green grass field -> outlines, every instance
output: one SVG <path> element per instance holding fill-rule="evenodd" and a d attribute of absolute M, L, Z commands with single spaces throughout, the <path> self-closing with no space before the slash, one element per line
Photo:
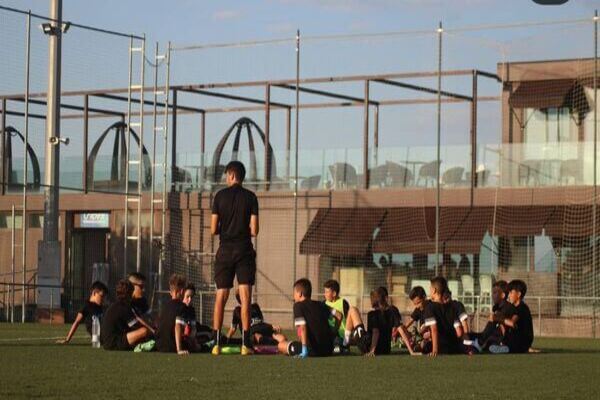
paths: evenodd
<path fill-rule="evenodd" d="M 472 399 L 600 399 L 600 340 L 568 339 L 538 339 L 534 345 L 543 350 L 542 354 L 518 355 L 441 356 L 436 359 L 409 356 L 401 352 L 394 355 L 370 359 L 355 355 L 316 359 L 300 360 L 282 356 L 222 356 L 217 358 L 207 354 L 198 354 L 185 357 L 154 353 L 119 353 L 93 349 L 80 330 L 72 345 L 56 345 L 51 338 L 64 335 L 69 326 L 26 325 L 2 323 L 0 327 L 0 399 L 33 398 L 66 398 L 141 399 L 151 398 L 270 399 L 352 399 L 361 398 L 378 399 L 399 398 L 422 399 L 451 398 Z"/>

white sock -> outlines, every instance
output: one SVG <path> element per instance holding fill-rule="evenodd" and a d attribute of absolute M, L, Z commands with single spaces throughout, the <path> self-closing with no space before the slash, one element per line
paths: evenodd
<path fill-rule="evenodd" d="M 344 336 L 344 340 L 343 342 L 344 346 L 347 346 L 350 340 L 351 332 L 350 330 L 345 330 Z"/>

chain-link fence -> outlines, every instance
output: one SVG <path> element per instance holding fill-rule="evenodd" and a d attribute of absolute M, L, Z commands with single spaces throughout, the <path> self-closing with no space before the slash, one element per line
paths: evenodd
<path fill-rule="evenodd" d="M 111 265 L 111 284 L 129 270 L 147 273 L 155 307 L 171 272 L 184 274 L 198 289 L 196 308 L 201 321 L 210 324 L 214 297 L 214 259 L 219 240 L 210 234 L 211 205 L 215 192 L 224 187 L 223 168 L 230 160 L 242 160 L 248 169 L 247 186 L 258 193 L 262 231 L 255 242 L 259 265 L 254 297 L 273 324 L 291 325 L 291 286 L 296 278 L 309 277 L 318 293 L 327 279 L 339 279 L 343 295 L 367 313 L 369 291 L 386 285 L 395 304 L 405 313 L 412 308 L 407 293 L 440 273 L 448 279 L 453 295 L 464 302 L 478 324 L 489 313 L 493 281 L 523 278 L 529 285 L 527 297 L 540 334 L 551 336 L 597 336 L 598 274 L 597 248 L 598 17 L 590 15 L 580 19 L 458 27 L 433 24 L 430 29 L 357 35 L 318 36 L 302 35 L 262 41 L 208 44 L 170 44 L 152 52 L 143 37 L 121 36 L 75 26 L 64 36 L 63 99 L 80 108 L 63 109 L 63 132 L 72 142 L 61 158 L 61 185 L 79 189 L 61 197 L 65 261 L 87 257 L 75 247 L 100 242 L 98 235 L 81 226 L 81 214 L 109 214 L 107 262 Z M 44 105 L 31 102 L 31 118 L 23 118 L 23 99 L 44 98 L 24 95 L 22 55 L 26 39 L 1 46 L 12 57 L 2 57 L 7 76 L 8 108 L 2 107 L 13 128 L 22 132 L 24 119 L 34 124 L 33 112 L 44 115 Z M 11 183 L 18 183 L 19 173 L 8 182 L 2 210 L 6 215 L 3 236 L 10 237 L 9 198 L 19 208 L 19 197 L 10 197 Z M 22 33 L 24 15 L 9 14 L 1 28 Z M 44 94 L 45 63 L 35 62 L 35 83 Z M 129 128 L 140 133 L 148 153 L 127 142 Z M 28 136 L 36 153 L 41 154 L 46 140 L 42 131 Z M 81 274 L 76 264 L 65 263 L 65 292 L 73 274 Z M 45 57 L 45 45 L 31 45 L 32 57 Z M 2 273 L 10 273 L 7 251 L 2 256 Z M 69 228 L 83 235 L 70 243 Z"/>

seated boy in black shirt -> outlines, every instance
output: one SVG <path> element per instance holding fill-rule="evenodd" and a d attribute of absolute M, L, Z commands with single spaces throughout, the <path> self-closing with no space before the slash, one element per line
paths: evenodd
<path fill-rule="evenodd" d="M 513 280 L 508 285 L 509 294 L 508 297 L 510 302 L 515 308 L 515 314 L 511 319 L 507 319 L 505 323 L 508 327 L 504 341 L 510 353 L 525 353 L 529 352 L 534 339 L 533 325 L 531 313 L 529 308 L 523 300 L 527 291 L 527 286 L 525 282 L 521 280 Z"/>
<path fill-rule="evenodd" d="M 153 334 L 157 333 L 152 320 L 151 311 L 148 302 L 145 296 L 145 288 L 146 278 L 143 274 L 136 272 L 128 274 L 128 281 L 133 285 L 134 289 L 131 303 L 133 311 L 142 326 L 145 326 Z"/>
<path fill-rule="evenodd" d="M 173 274 L 169 280 L 169 288 L 171 299 L 163 305 L 158 331 L 157 350 L 161 352 L 175 352 L 180 355 L 187 355 L 189 352 L 183 339 L 183 335 L 186 323 L 185 320 L 185 305 L 182 301 L 186 284 L 185 278 L 177 274 Z"/>
<path fill-rule="evenodd" d="M 425 325 L 425 321 L 423 317 L 423 311 L 429 301 L 424 288 L 420 286 L 415 286 L 409 293 L 409 298 L 412 302 L 415 308 L 411 314 L 408 322 L 399 327 L 398 332 L 411 355 L 420 355 L 423 349 L 423 345 L 430 339 L 429 332 L 429 328 Z M 408 330 L 414 325 L 412 324 L 416 324 L 415 328 L 412 333 Z M 428 335 L 428 339 L 424 337 Z"/>
<path fill-rule="evenodd" d="M 328 356 L 333 353 L 335 336 L 342 319 L 342 315 L 322 302 L 311 300 L 312 290 L 311 282 L 307 278 L 303 278 L 296 281 L 294 285 L 294 304 L 293 311 L 294 323 L 298 330 L 298 335 L 302 344 L 302 350 L 298 357 L 303 358 L 310 356 Z M 336 322 L 335 328 L 333 331 L 329 323 L 329 318 L 335 318 Z"/>
<path fill-rule="evenodd" d="M 443 299 L 443 303 L 447 304 L 451 307 L 456 319 L 454 322 L 454 327 L 458 338 L 463 338 L 468 339 L 468 335 L 470 331 L 470 328 L 468 320 L 468 315 L 465 308 L 464 304 L 462 302 L 453 299 L 451 291 L 448 289 L 444 292 Z"/>
<path fill-rule="evenodd" d="M 492 311 L 484 329 L 481 333 L 472 333 L 469 335 L 471 339 L 463 342 L 466 346 L 472 346 L 480 352 L 487 350 L 494 345 L 501 345 L 507 328 L 505 324 L 505 320 L 511 320 L 516 311 L 514 306 L 508 300 L 508 285 L 506 281 L 501 280 L 494 283 L 492 290 Z"/>
<path fill-rule="evenodd" d="M 183 334 L 183 339 L 185 343 L 185 347 L 191 352 L 196 352 L 201 350 L 197 340 L 197 325 L 195 308 L 193 307 L 192 303 L 196 290 L 194 284 L 188 284 L 185 288 L 183 297 L 184 309 L 183 315 L 185 324 Z"/>
<path fill-rule="evenodd" d="M 250 341 L 252 346 L 261 345 L 276 345 L 288 339 L 281 333 L 281 327 L 272 325 L 265 322 L 262 311 L 257 303 L 250 304 L 250 329 L 248 330 L 250 335 Z M 233 343 L 232 337 L 238 329 L 243 335 L 242 328 L 242 310 L 239 290 L 235 290 L 235 295 L 238 305 L 233 311 L 233 315 L 231 321 L 231 326 L 227 334 L 227 343 Z"/>
<path fill-rule="evenodd" d="M 430 295 L 430 300 L 425 306 L 423 312 L 423 317 L 425 321 L 425 326 L 429 327 L 431 334 L 431 345 L 425 348 L 424 352 L 434 357 L 440 354 L 453 354 L 461 352 L 460 343 L 454 325 L 458 317 L 450 304 L 444 304 L 443 299 L 443 295 L 447 288 L 447 281 L 442 277 L 431 278 Z"/>
<path fill-rule="evenodd" d="M 102 304 L 104 298 L 108 292 L 108 288 L 101 281 L 97 281 L 92 284 L 90 291 L 91 291 L 89 299 L 77 314 L 75 320 L 70 329 L 66 338 L 58 341 L 57 343 L 64 344 L 68 344 L 82 322 L 85 324 L 88 334 L 92 335 L 92 320 L 94 316 L 101 321 L 103 310 Z"/>
<path fill-rule="evenodd" d="M 101 328 L 100 341 L 104 349 L 109 350 L 131 350 L 137 344 L 145 340 L 150 331 L 144 326 L 139 326 L 139 323 L 131 308 L 131 298 L 133 291 L 133 286 L 128 280 L 121 280 L 117 283 L 116 290 L 117 301 L 110 306 L 104 314 L 101 323 Z"/>
<path fill-rule="evenodd" d="M 371 301 L 373 310 L 368 313 L 368 334 L 371 338 L 370 350 L 364 355 L 373 357 L 374 355 L 391 354 L 391 347 L 392 331 L 397 319 L 397 314 L 390 306 L 387 301 L 387 290 L 383 286 L 371 292 Z"/>

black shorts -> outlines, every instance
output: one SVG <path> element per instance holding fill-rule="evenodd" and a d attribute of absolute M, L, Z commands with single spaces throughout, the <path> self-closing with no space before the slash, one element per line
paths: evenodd
<path fill-rule="evenodd" d="M 215 282 L 218 289 L 228 289 L 233 287 L 234 277 L 237 277 L 238 284 L 249 285 L 254 285 L 256 272 L 256 253 L 251 244 L 241 245 L 222 244 L 217 251 L 215 263 Z"/>
<path fill-rule="evenodd" d="M 123 333 L 121 336 L 117 336 L 109 338 L 104 344 L 103 342 L 103 347 L 105 350 L 124 351 L 128 351 L 132 350 L 132 346 L 129 343 L 127 339 L 127 333 Z"/>
<path fill-rule="evenodd" d="M 250 335 L 259 334 L 265 337 L 270 337 L 274 334 L 274 330 L 272 325 L 267 323 L 261 322 L 263 323 L 258 323 L 253 325 L 250 327 L 249 331 Z"/>

